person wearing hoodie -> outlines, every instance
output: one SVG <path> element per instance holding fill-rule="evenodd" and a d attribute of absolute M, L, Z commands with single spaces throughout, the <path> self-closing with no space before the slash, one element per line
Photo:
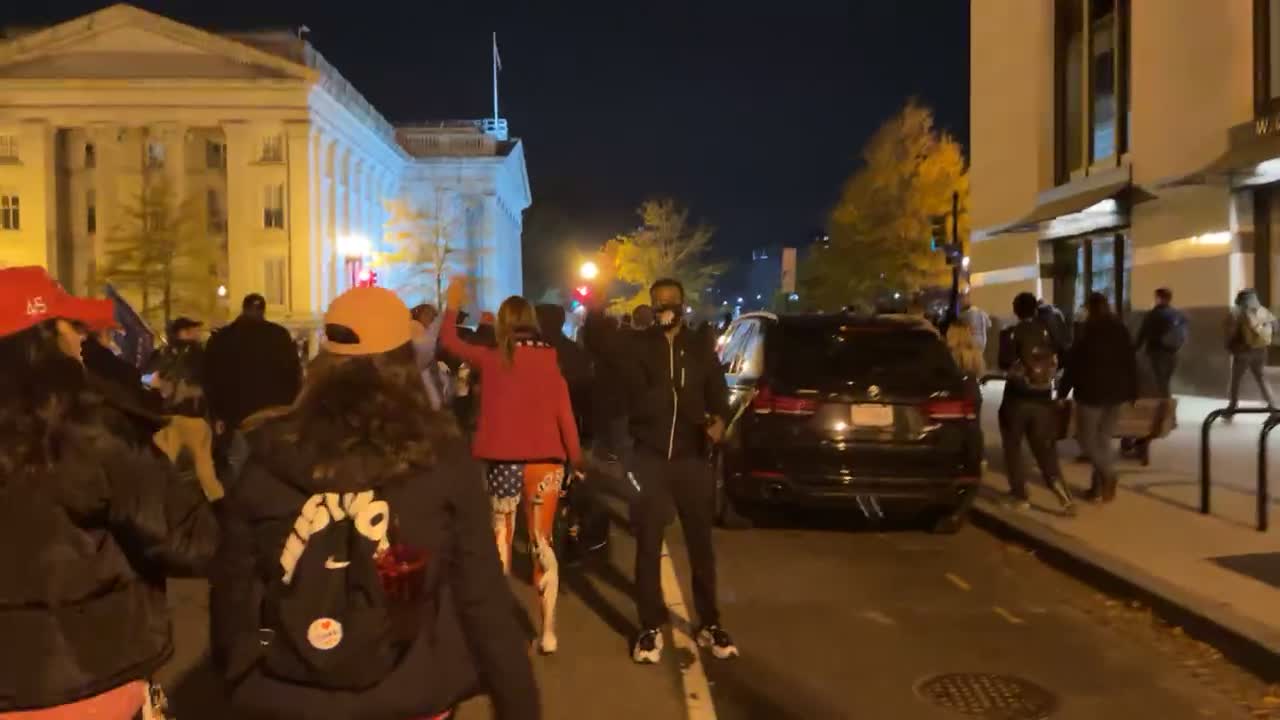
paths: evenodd
<path fill-rule="evenodd" d="M 228 478 L 223 514 L 224 541 L 211 571 L 211 650 L 227 684 L 234 717 L 280 720 L 387 720 L 447 717 L 459 703 L 478 692 L 487 692 L 499 720 L 537 720 L 541 713 L 532 669 L 515 615 L 516 602 L 505 579 L 492 538 L 491 514 L 477 478 L 480 473 L 448 412 L 433 409 L 417 368 L 409 309 L 393 292 L 380 287 L 357 287 L 336 298 L 325 314 L 325 343 L 308 368 L 305 384 L 293 406 L 266 410 L 248 418 L 233 447 L 248 456 L 230 463 L 239 474 Z"/>
<path fill-rule="evenodd" d="M 558 591 L 558 564 L 552 544 L 553 528 L 567 463 L 577 469 L 581 462 L 579 440 L 567 384 L 559 369 L 555 349 L 539 338 L 537 318 L 532 306 L 523 297 L 511 296 L 501 304 L 494 328 L 495 348 L 471 344 L 459 338 L 452 315 L 467 302 L 465 280 L 455 277 L 447 291 L 448 306 L 441 341 L 445 350 L 463 359 L 480 373 L 483 386 L 472 454 L 487 464 L 487 484 L 491 499 L 495 537 L 504 570 L 509 571 L 515 513 L 523 497 L 533 561 L 533 582 L 539 594 L 542 626 L 537 648 L 546 655 L 559 649 L 555 626 L 555 610 Z"/>
<path fill-rule="evenodd" d="M 1251 374 L 1258 386 L 1267 407 L 1274 409 L 1275 405 L 1272 393 L 1263 373 L 1267 360 L 1267 352 L 1272 343 L 1276 321 L 1275 316 L 1261 302 L 1255 289 L 1245 289 L 1238 293 L 1234 307 L 1224 322 L 1227 349 L 1232 358 L 1228 410 L 1232 411 L 1237 408 L 1241 381 L 1246 371 Z"/>
<path fill-rule="evenodd" d="M 1107 297 L 1095 291 L 1089 295 L 1086 306 L 1087 318 L 1070 351 L 1060 391 L 1062 397 L 1074 392 L 1077 409 L 1078 439 L 1088 461 L 1093 467 L 1091 486 L 1085 498 L 1094 502 L 1111 502 L 1115 497 L 1118 478 L 1114 467 L 1113 440 L 1122 404 L 1136 402 L 1138 391 L 1138 379 L 1135 352 L 1126 326 L 1111 310 Z"/>
<path fill-rule="evenodd" d="M 173 637 L 166 600 L 165 577 L 199 575 L 218 545 L 218 526 L 194 478 L 178 475 L 168 462 L 115 428 L 130 423 L 90 387 L 82 360 L 80 326 L 96 332 L 114 323 L 111 302 L 70 297 L 39 266 L 0 269 L 0 637 L 0 720 L 73 719 L 132 720 L 144 706 L 160 704 L 161 692 L 147 681 L 173 654 Z"/>

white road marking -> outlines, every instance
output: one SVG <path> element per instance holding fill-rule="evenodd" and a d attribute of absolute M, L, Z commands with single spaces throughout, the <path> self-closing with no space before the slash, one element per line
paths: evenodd
<path fill-rule="evenodd" d="M 690 665 L 681 672 L 687 720 L 717 720 L 708 680 L 702 665 L 700 652 L 692 633 L 690 617 L 666 542 L 663 542 L 661 562 L 661 584 L 664 601 L 672 618 L 672 637 L 674 647 L 691 659 Z"/>
<path fill-rule="evenodd" d="M 1026 624 L 1024 620 L 1016 616 L 1009 611 L 999 606 L 993 606 L 993 611 L 1011 624 L 1016 625 Z"/>
<path fill-rule="evenodd" d="M 969 583 L 960 577 L 952 573 L 948 572 L 949 573 L 944 573 L 944 577 L 950 581 L 954 585 L 958 588 L 964 591 L 969 591 L 972 589 Z"/>
<path fill-rule="evenodd" d="M 877 623 L 890 626 L 896 625 L 896 623 L 893 619 L 878 611 L 872 610 L 870 611 L 862 612 L 862 617 Z"/>

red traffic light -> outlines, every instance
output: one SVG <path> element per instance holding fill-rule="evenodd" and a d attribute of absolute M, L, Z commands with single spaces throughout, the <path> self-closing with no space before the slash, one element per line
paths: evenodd
<path fill-rule="evenodd" d="M 369 287 L 376 286 L 377 282 L 377 274 L 375 270 L 365 268 L 361 270 L 357 277 L 357 287 Z"/>
<path fill-rule="evenodd" d="M 575 298 L 584 303 L 589 298 L 591 291 L 589 286 L 584 285 L 576 288 L 574 292 Z"/>

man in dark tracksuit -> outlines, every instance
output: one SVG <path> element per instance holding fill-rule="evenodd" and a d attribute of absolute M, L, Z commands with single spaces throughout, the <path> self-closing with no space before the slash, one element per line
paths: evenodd
<path fill-rule="evenodd" d="M 715 486 L 707 455 L 710 448 L 722 438 L 729 413 L 727 388 L 721 367 L 710 345 L 683 324 L 684 294 L 680 282 L 664 278 L 650 288 L 657 322 L 654 328 L 634 335 L 619 363 L 626 386 L 633 451 L 628 463 L 628 479 L 637 494 L 632 503 L 632 522 L 637 544 L 635 579 L 641 630 L 631 653 L 637 663 L 658 663 L 663 645 L 661 628 L 669 619 L 662 593 L 660 567 L 664 532 L 674 505 L 683 529 L 693 574 L 694 605 L 701 625 L 697 635 L 698 643 L 722 660 L 739 654 L 729 635 L 719 625 L 712 530 Z"/>

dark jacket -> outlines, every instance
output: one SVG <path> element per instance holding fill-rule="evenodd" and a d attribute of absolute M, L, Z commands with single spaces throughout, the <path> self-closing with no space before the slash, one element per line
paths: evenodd
<path fill-rule="evenodd" d="M 593 368 L 590 356 L 585 349 L 564 335 L 563 328 L 566 318 L 564 308 L 558 305 L 544 304 L 536 308 L 542 338 L 555 350 L 560 371 L 568 386 L 575 417 L 583 418 L 587 412 L 593 378 Z"/>
<path fill-rule="evenodd" d="M 1052 390 L 1029 387 L 1016 374 L 1010 373 L 1021 358 L 1028 356 L 1036 346 L 1044 347 L 1058 357 L 1061 351 L 1053 334 L 1052 328 L 1039 316 L 1033 319 L 1023 320 L 1002 330 L 999 336 L 998 355 L 998 368 L 1009 375 L 1005 385 L 1004 398 L 1010 398 L 1049 401 L 1052 397 Z"/>
<path fill-rule="evenodd" d="M 627 415 L 627 393 L 624 386 L 623 371 L 620 365 L 629 356 L 625 346 L 634 335 L 634 331 L 620 329 L 601 311 L 592 311 L 586 316 L 582 332 L 583 342 L 593 367 L 593 379 L 591 393 L 591 413 L 593 426 L 597 428 L 610 421 Z"/>
<path fill-rule="evenodd" d="M 704 334 L 685 328 L 670 343 L 662 330 L 656 327 L 646 331 L 630 333 L 631 341 L 613 344 L 616 361 L 623 375 L 632 437 L 638 445 L 668 458 L 684 457 L 705 452 L 707 440 L 705 430 L 709 415 L 729 421 L 730 415 L 726 382 L 719 360 Z"/>
<path fill-rule="evenodd" d="M 523 636 L 515 616 L 517 606 L 502 570 L 493 539 L 490 506 L 480 483 L 481 472 L 461 440 L 441 449 L 439 460 L 431 471 L 401 470 L 374 449 L 338 449 L 341 442 L 320 443 L 342 454 L 333 481 L 319 485 L 312 478 L 319 454 L 292 440 L 292 419 L 286 416 L 269 421 L 246 435 L 248 454 L 240 477 L 229 479 L 224 514 L 224 541 L 211 572 L 211 626 L 213 655 L 230 680 L 230 698 L 237 718 L 269 717 L 273 720 L 390 720 L 431 716 L 478 692 L 490 693 L 499 719 L 539 719 L 539 700 Z M 280 572 L 279 555 L 304 502 L 313 494 L 326 491 L 351 492 L 374 488 L 392 509 L 396 540 L 426 551 L 430 560 L 428 575 L 442 580 L 432 598 L 436 609 L 399 666 L 377 685 L 360 693 L 329 691 L 274 680 L 257 667 L 259 616 L 267 578 Z"/>
<path fill-rule="evenodd" d="M 16 477 L 0 477 L 0 638 L 0 711 L 56 706 L 84 699 L 153 674 L 173 653 L 173 640 L 166 600 L 165 576 L 200 574 L 218 547 L 218 528 L 195 477 L 177 475 L 166 460 L 144 450 L 132 449 L 105 428 L 104 417 L 68 431 L 57 463 L 47 471 Z"/>
<path fill-rule="evenodd" d="M 1093 406 L 1117 405 L 1136 400 L 1138 395 L 1138 375 L 1134 349 L 1128 330 L 1115 315 L 1107 315 L 1100 318 L 1092 318 L 1084 324 L 1069 353 L 1060 393 L 1063 397 L 1072 392 L 1078 403 Z"/>
<path fill-rule="evenodd" d="M 237 428 L 245 418 L 265 408 L 292 404 L 299 392 L 301 380 L 301 364 L 297 348 L 288 331 L 282 326 L 266 321 L 242 316 L 229 325 L 213 334 L 207 345 L 205 353 L 205 392 L 213 417 Z"/>
<path fill-rule="evenodd" d="M 1149 352 L 1176 352 L 1179 348 L 1168 348 L 1163 345 L 1166 334 L 1178 324 L 1187 324 L 1187 317 L 1181 312 L 1169 305 L 1158 305 L 1145 315 L 1141 324 L 1135 343 L 1135 348 Z"/>

